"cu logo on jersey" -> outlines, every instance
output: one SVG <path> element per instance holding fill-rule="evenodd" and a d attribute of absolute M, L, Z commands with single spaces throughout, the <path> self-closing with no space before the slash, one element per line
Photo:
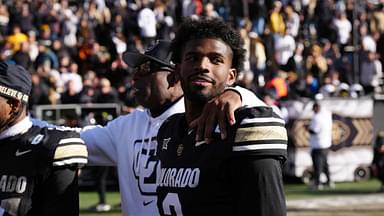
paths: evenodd
<path fill-rule="evenodd" d="M 142 140 L 136 140 L 134 143 L 134 156 L 135 156 L 133 164 L 133 171 L 138 182 L 138 184 L 141 194 L 146 195 L 156 195 L 156 179 L 160 171 L 158 166 L 159 162 L 155 154 L 156 152 L 157 144 L 156 137 L 151 137 L 153 138 L 149 138 Z"/>

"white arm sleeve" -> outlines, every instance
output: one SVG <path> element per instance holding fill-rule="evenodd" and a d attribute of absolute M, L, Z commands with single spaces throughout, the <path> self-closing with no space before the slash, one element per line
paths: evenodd
<path fill-rule="evenodd" d="M 245 88 L 238 86 L 234 86 L 236 87 L 229 87 L 226 89 L 230 89 L 237 92 L 241 95 L 242 101 L 242 106 L 254 107 L 255 106 L 266 106 L 266 104 L 261 100 L 251 91 Z"/>
<path fill-rule="evenodd" d="M 109 124 L 107 126 L 103 127 L 99 125 L 97 126 L 88 126 L 83 128 L 80 133 L 80 137 L 83 139 L 87 146 L 88 152 L 88 165 L 105 166 L 116 166 L 117 153 L 114 139 L 110 132 L 113 130 Z"/>

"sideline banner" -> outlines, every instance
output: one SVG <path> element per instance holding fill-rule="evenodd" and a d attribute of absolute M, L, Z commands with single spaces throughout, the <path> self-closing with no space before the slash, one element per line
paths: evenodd
<path fill-rule="evenodd" d="M 335 151 L 344 147 L 357 146 L 366 146 L 372 144 L 373 136 L 373 126 L 372 122 L 373 108 L 373 101 L 370 97 L 366 99 L 332 99 L 319 101 L 323 108 L 330 110 L 333 114 L 333 132 L 332 137 L 333 141 L 332 150 Z M 309 134 L 305 127 L 308 125 L 313 114 L 312 109 L 313 101 L 290 101 L 282 105 L 288 110 L 288 118 L 287 129 L 291 139 L 291 145 L 298 147 L 309 147 Z"/>

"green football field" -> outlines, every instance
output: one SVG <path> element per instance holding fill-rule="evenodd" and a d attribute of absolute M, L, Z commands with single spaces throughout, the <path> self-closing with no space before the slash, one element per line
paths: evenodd
<path fill-rule="evenodd" d="M 287 200 L 298 199 L 302 199 L 322 197 L 327 197 L 340 195 L 347 194 L 362 194 L 366 193 L 368 194 L 377 191 L 380 185 L 379 181 L 375 180 L 367 180 L 369 181 L 336 183 L 336 189 L 326 189 L 322 191 L 313 192 L 309 190 L 307 185 L 299 183 L 285 184 L 286 196 Z M 104 213 L 97 213 L 90 210 L 97 202 L 97 193 L 90 191 L 85 191 L 80 193 L 80 216 L 94 216 L 98 215 L 109 216 L 116 216 L 121 215 L 119 205 L 120 201 L 120 197 L 118 192 L 108 192 L 107 197 L 107 202 L 112 205 L 112 211 Z M 341 216 L 347 214 L 344 212 L 337 212 L 329 213 L 313 212 L 309 215 L 324 216 Z M 372 216 L 381 215 L 374 212 L 369 211 L 365 212 L 358 212 L 358 216 Z M 288 212 L 288 216 L 301 216 L 308 215 L 308 212 Z M 348 215 L 354 215 L 353 213 L 349 212 L 348 211 Z"/>

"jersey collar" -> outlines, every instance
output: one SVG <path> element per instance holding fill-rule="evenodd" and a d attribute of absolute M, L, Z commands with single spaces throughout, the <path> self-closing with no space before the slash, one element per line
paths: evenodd
<path fill-rule="evenodd" d="M 170 116 L 176 113 L 183 113 L 185 112 L 184 101 L 184 97 L 180 97 L 179 99 L 175 101 L 175 103 L 159 116 L 155 117 L 152 117 L 152 116 L 149 109 L 146 109 L 147 114 L 151 123 L 160 122 L 164 121 L 166 119 Z"/>
<path fill-rule="evenodd" d="M 6 138 L 20 134 L 22 134 L 29 130 L 28 129 L 32 127 L 32 123 L 29 117 L 28 116 L 16 124 L 12 126 L 0 133 L 0 139 L 2 139 Z"/>

